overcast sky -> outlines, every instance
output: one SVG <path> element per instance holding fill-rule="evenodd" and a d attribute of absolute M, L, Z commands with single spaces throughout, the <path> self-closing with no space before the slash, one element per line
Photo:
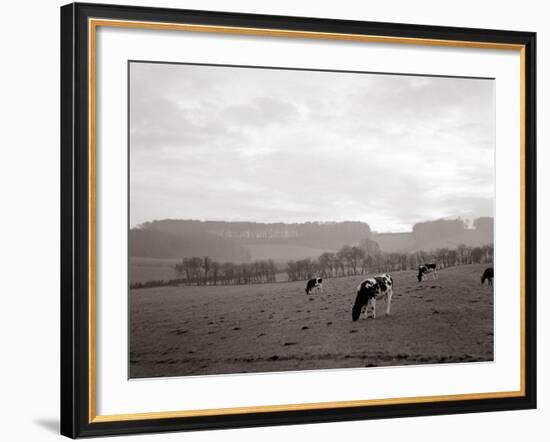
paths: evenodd
<path fill-rule="evenodd" d="M 272 222 L 330 221 L 357 220 L 368 222 L 372 229 L 380 232 L 409 230 L 415 222 L 448 217 L 472 218 L 493 215 L 494 181 L 494 80 L 280 70 L 141 63 L 130 64 L 130 225 L 163 218 Z"/>

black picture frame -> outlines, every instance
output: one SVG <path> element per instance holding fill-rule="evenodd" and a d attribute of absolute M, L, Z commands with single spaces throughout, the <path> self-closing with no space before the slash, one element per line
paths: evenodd
<path fill-rule="evenodd" d="M 61 434 L 72 438 L 109 435 L 279 425 L 463 413 L 536 408 L 536 33 L 524 32 L 324 19 L 158 8 L 72 3 L 61 8 L 61 283 Z M 90 377 L 90 258 L 92 252 L 88 233 L 91 222 L 89 204 L 91 193 L 89 182 L 90 161 L 88 143 L 91 135 L 89 125 L 89 18 L 166 23 L 177 23 L 262 29 L 271 29 L 320 33 L 346 34 L 492 44 L 519 45 L 523 50 L 524 87 L 524 278 L 522 282 L 524 293 L 524 394 L 520 396 L 346 407 L 247 413 L 210 416 L 149 418 L 136 420 L 94 421 L 90 412 L 92 405 L 90 390 L 93 386 Z"/>

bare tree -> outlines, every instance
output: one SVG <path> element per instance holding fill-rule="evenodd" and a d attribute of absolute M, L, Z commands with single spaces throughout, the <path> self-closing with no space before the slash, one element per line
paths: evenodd
<path fill-rule="evenodd" d="M 212 261 L 208 256 L 204 256 L 203 259 L 202 264 L 202 268 L 204 272 L 204 285 L 207 285 L 208 281 L 208 274 L 210 270 Z"/>
<path fill-rule="evenodd" d="M 360 265 L 361 262 L 366 255 L 365 250 L 357 246 L 354 246 L 349 249 L 347 257 L 348 261 L 351 266 L 353 273 L 353 275 L 357 275 L 357 269 Z"/>
<path fill-rule="evenodd" d="M 325 252 L 319 256 L 318 261 L 319 269 L 321 276 L 325 277 L 329 277 L 333 276 L 334 258 L 334 253 L 329 252 Z"/>
<path fill-rule="evenodd" d="M 234 282 L 234 267 L 233 263 L 229 262 L 227 262 L 222 264 L 223 277 L 226 284 L 233 284 Z"/>
<path fill-rule="evenodd" d="M 351 247 L 348 245 L 344 245 L 336 254 L 339 267 L 341 271 L 341 276 L 345 276 L 346 274 L 346 268 L 347 270 L 349 256 L 351 252 Z"/>
<path fill-rule="evenodd" d="M 211 265 L 212 271 L 212 281 L 213 285 L 217 285 L 220 269 L 221 266 L 218 262 L 214 261 L 213 261 Z"/>

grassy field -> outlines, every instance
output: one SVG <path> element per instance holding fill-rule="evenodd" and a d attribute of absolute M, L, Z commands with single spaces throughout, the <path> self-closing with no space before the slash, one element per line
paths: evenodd
<path fill-rule="evenodd" d="M 175 264 L 181 261 L 176 259 L 131 257 L 129 264 L 129 280 L 130 284 L 139 283 L 143 283 L 147 281 L 158 280 L 169 280 L 177 278 L 177 275 L 174 269 Z"/>
<path fill-rule="evenodd" d="M 468 265 L 441 270 L 437 281 L 428 280 L 418 283 L 414 271 L 393 272 L 395 286 L 391 316 L 385 316 L 385 302 L 377 302 L 377 318 L 351 321 L 351 309 L 358 284 L 365 277 L 359 276 L 324 280 L 323 290 L 306 297 L 303 282 L 281 283 L 241 286 L 176 287 L 134 290 L 130 291 L 130 374 L 131 378 L 319 369 L 483 361 L 493 361 L 493 288 L 480 283 L 480 277 L 486 265 Z"/>

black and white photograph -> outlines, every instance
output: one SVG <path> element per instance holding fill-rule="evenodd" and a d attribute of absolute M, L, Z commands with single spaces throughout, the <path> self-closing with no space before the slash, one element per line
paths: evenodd
<path fill-rule="evenodd" d="M 433 364 L 484 362 L 493 361 L 493 268 L 495 120 L 494 79 L 236 66 L 203 65 L 130 61 L 129 68 L 129 377 L 137 378 Z"/>
<path fill-rule="evenodd" d="M 550 87 L 544 87 L 550 68 L 550 16 L 544 2 L 528 0 L 507 8 L 495 0 L 444 3 L 433 0 L 377 2 L 219 1 L 102 0 L 82 3 L 54 0 L 5 2 L 2 28 L 2 163 L 2 337 L 2 440 L 42 442 L 110 437 L 125 442 L 187 442 L 376 441 L 464 442 L 470 440 L 509 442 L 544 439 L 550 417 L 550 386 L 543 374 L 550 365 L 550 322 L 543 319 L 550 306 L 546 265 L 550 260 L 550 238 L 541 227 L 550 221 L 550 172 L 549 132 L 543 124 L 550 108 Z"/>

